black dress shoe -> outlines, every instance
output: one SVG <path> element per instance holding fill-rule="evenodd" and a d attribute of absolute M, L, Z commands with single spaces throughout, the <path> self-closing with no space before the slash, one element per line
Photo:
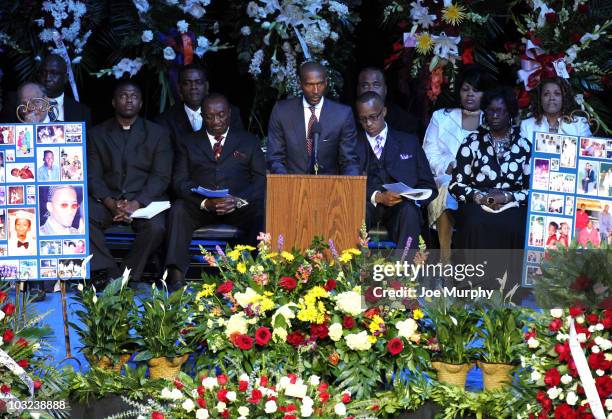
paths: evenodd
<path fill-rule="evenodd" d="M 167 288 L 169 292 L 173 292 L 183 288 L 186 284 L 183 274 L 180 270 L 174 267 L 168 267 L 168 273 L 166 279 Z"/>

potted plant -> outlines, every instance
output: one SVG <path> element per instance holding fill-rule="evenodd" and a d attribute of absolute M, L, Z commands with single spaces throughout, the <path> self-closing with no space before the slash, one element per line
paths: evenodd
<path fill-rule="evenodd" d="M 432 368 L 437 371 L 438 381 L 464 388 L 468 371 L 472 368 L 475 351 L 473 346 L 476 336 L 478 317 L 474 311 L 464 305 L 440 298 L 426 305 L 425 310 L 430 320 L 428 326 L 430 330 L 432 355 Z"/>
<path fill-rule="evenodd" d="M 495 306 L 481 306 L 479 312 L 482 323 L 477 335 L 482 341 L 482 348 L 478 350 L 480 359 L 477 364 L 483 373 L 484 390 L 493 390 L 501 388 L 511 382 L 510 373 L 522 350 L 523 340 L 522 328 L 524 324 L 523 320 L 525 316 L 524 312 L 518 307 L 499 305 Z"/>
<path fill-rule="evenodd" d="M 111 281 L 103 291 L 98 294 L 94 286 L 78 285 L 77 301 L 80 308 L 74 312 L 78 321 L 70 323 L 79 336 L 83 345 L 82 351 L 91 364 L 103 369 L 112 369 L 118 372 L 136 350 L 137 344 L 137 338 L 131 332 L 132 327 L 130 319 L 136 309 L 133 290 L 126 286 L 129 277 L 125 276 Z"/>
<path fill-rule="evenodd" d="M 169 293 L 166 287 L 159 289 L 153 284 L 150 297 L 142 301 L 139 312 L 134 313 L 133 324 L 139 336 L 138 341 L 143 350 L 133 358 L 137 361 L 148 361 L 150 378 L 155 379 L 161 378 L 174 379 L 178 374 L 182 366 L 188 359 L 190 350 L 190 345 L 188 341 L 190 334 L 188 305 L 191 299 L 191 295 L 185 292 L 185 287 L 173 293 Z"/>

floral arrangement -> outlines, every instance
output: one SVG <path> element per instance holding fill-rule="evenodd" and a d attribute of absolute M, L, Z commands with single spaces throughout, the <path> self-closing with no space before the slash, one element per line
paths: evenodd
<path fill-rule="evenodd" d="M 594 409 L 587 401 L 584 384 L 579 375 L 577 366 L 579 362 L 572 355 L 570 347 L 570 320 L 574 320 L 577 339 L 584 354 L 594 381 L 595 388 L 606 416 L 612 412 L 612 346 L 611 340 L 612 320 L 612 310 L 586 311 L 579 306 L 573 306 L 569 309 L 552 309 L 542 314 L 531 326 L 524 336 L 525 341 L 531 353 L 522 358 L 523 372 L 521 378 L 524 388 L 533 389 L 533 398 L 522 413 L 522 417 L 532 417 L 545 418 L 554 416 L 556 418 L 595 418 Z"/>
<path fill-rule="evenodd" d="M 176 379 L 171 387 L 165 387 L 155 396 L 155 400 L 147 405 L 131 402 L 136 409 L 132 413 L 146 415 L 152 419 L 175 418 L 194 418 L 198 419 L 215 418 L 235 418 L 258 417 L 281 418 L 310 417 L 328 418 L 332 417 L 349 418 L 348 413 L 352 400 L 350 392 L 335 389 L 314 374 L 304 380 L 294 373 L 280 376 L 268 376 L 264 374 L 254 374 L 248 375 L 244 373 L 235 377 L 230 377 L 224 374 L 200 377 L 196 380 L 185 374 Z"/>
<path fill-rule="evenodd" d="M 611 114 L 603 102 L 603 92 L 612 88 L 611 78 L 612 72 L 608 62 L 607 45 L 612 20 L 605 18 L 603 12 L 591 9 L 587 0 L 576 0 L 568 2 L 557 2 L 545 0 L 524 1 L 528 8 L 528 12 L 519 14 L 515 17 L 517 28 L 522 36 L 520 43 L 506 43 L 506 52 L 496 54 L 498 59 L 519 68 L 517 72 L 521 90 L 519 95 L 521 107 L 525 108 L 529 105 L 530 99 L 528 92 L 537 87 L 541 80 L 548 77 L 558 76 L 569 81 L 576 93 L 575 100 L 582 110 L 592 117 L 596 124 L 609 134 L 611 130 L 604 121 Z"/>
<path fill-rule="evenodd" d="M 281 241 L 277 251 L 271 252 L 270 235 L 261 235 L 257 256 L 254 260 L 250 254 L 254 247 L 238 246 L 226 252 L 219 249 L 217 255 L 205 254 L 206 259 L 220 270 L 220 278 L 205 277 L 204 284 L 195 297 L 194 335 L 196 340 L 205 343 L 207 350 L 199 358 L 199 365 L 203 367 L 222 364 L 220 360 L 233 360 L 246 371 L 280 368 L 300 372 L 306 370 L 331 381 L 337 380 L 341 389 L 347 389 L 359 399 L 382 385 L 389 385 L 400 376 L 394 372 L 407 368 L 414 370 L 428 361 L 428 353 L 422 345 L 419 320 L 424 316 L 420 309 L 405 307 L 366 307 L 360 284 L 367 275 L 367 242 L 360 248 L 347 249 L 339 254 L 332 243 L 326 244 L 315 241 L 311 247 L 303 252 L 283 250 Z"/>
<path fill-rule="evenodd" d="M 483 28 L 489 17 L 486 13 L 477 11 L 478 2 L 443 0 L 444 1 L 422 0 L 409 1 L 403 0 L 393 0 L 384 8 L 384 20 L 386 24 L 394 23 L 403 33 L 402 41 L 395 42 L 392 55 L 386 60 L 386 66 L 401 58 L 409 66 L 411 78 L 424 78 L 428 98 L 434 103 L 442 92 L 443 86 L 448 84 L 452 86 L 452 82 L 457 72 L 457 63 L 471 64 L 475 62 L 476 52 L 482 61 L 491 63 L 492 60 L 483 49 L 479 47 L 485 32 Z"/>
<path fill-rule="evenodd" d="M 186 65 L 203 58 L 206 53 L 216 51 L 227 46 L 218 39 L 219 24 L 206 18 L 207 8 L 210 4 L 210 0 L 176 0 L 150 3 L 146 0 L 131 0 L 133 18 L 128 25 L 119 17 L 126 14 L 127 10 L 121 10 L 116 21 L 110 22 L 122 43 L 118 51 L 110 57 L 114 65 L 97 72 L 98 77 L 111 75 L 118 79 L 126 76 L 131 77 L 136 75 L 144 66 L 158 73 L 161 89 L 160 112 L 164 109 L 168 102 L 173 103 L 178 96 L 178 70 L 182 65 Z"/>

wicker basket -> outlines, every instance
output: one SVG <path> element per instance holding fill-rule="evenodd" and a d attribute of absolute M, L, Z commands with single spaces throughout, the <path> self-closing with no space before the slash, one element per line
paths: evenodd
<path fill-rule="evenodd" d="M 113 359 L 106 356 L 103 356 L 100 358 L 93 356 L 89 358 L 90 364 L 98 368 L 105 370 L 111 370 L 117 373 L 120 373 L 123 366 L 129 360 L 132 355 L 130 354 L 123 354 L 119 356 L 119 361 L 116 363 L 114 363 Z"/>
<path fill-rule="evenodd" d="M 511 382 L 512 379 L 510 373 L 514 366 L 509 364 L 493 363 L 487 363 L 478 361 L 478 366 L 483 372 L 484 390 L 489 391 L 499 389 L 504 387 Z"/>
<path fill-rule="evenodd" d="M 474 366 L 470 363 L 460 364 L 453 364 L 436 361 L 432 361 L 432 367 L 436 370 L 438 379 L 442 383 L 450 384 L 464 389 L 468 371 Z"/>
<path fill-rule="evenodd" d="M 187 360 L 189 358 L 189 354 L 185 354 L 179 357 L 169 358 L 163 357 L 153 358 L 148 361 L 150 378 L 153 379 L 158 379 L 162 378 L 172 380 L 178 376 L 182 366 Z"/>

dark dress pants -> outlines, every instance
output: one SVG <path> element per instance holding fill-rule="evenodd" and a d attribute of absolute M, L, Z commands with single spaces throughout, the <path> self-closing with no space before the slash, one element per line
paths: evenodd
<path fill-rule="evenodd" d="M 139 280 L 150 255 L 159 248 L 164 239 L 166 230 L 165 225 L 165 211 L 150 219 L 133 219 L 131 227 L 135 234 L 135 238 L 128 253 L 119 270 L 106 244 L 104 232 L 114 224 L 111 212 L 101 203 L 89 198 L 90 244 L 93 256 L 91 263 L 91 271 L 106 269 L 113 278 L 119 276 L 127 266 L 131 271 L 131 279 Z"/>
<path fill-rule="evenodd" d="M 168 227 L 169 233 L 166 261 L 166 266 L 176 266 L 184 275 L 188 271 L 190 260 L 189 246 L 194 231 L 206 225 L 223 224 L 236 226 L 245 232 L 246 236 L 244 242 L 246 244 L 256 245 L 256 238 L 263 225 L 263 206 L 252 202 L 225 215 L 221 215 L 203 210 L 193 203 L 180 199 L 173 203 L 170 211 Z"/>
<path fill-rule="evenodd" d="M 421 231 L 421 211 L 411 200 L 404 200 L 395 206 L 389 207 L 379 204 L 375 207 L 369 200 L 366 205 L 366 227 L 369 229 L 375 226 L 379 222 L 383 224 L 389 233 L 391 240 L 397 243 L 397 251 L 404 251 L 408 238 L 412 238 L 410 246 L 410 249 L 418 249 L 419 239 Z"/>

